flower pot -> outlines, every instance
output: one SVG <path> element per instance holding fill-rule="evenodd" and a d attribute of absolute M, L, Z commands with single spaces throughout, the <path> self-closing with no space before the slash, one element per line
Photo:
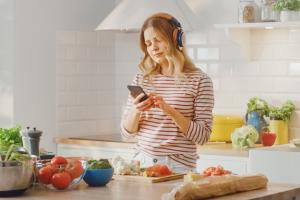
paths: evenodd
<path fill-rule="evenodd" d="M 258 112 L 254 111 L 253 112 L 247 113 L 246 116 L 247 125 L 252 125 L 256 129 L 258 133 L 260 134 L 262 128 L 266 126 L 266 123 L 263 117 L 264 116 L 261 116 Z M 261 142 L 261 136 L 259 135 L 259 140 L 256 142 L 259 143 Z"/>
<path fill-rule="evenodd" d="M 280 120 L 275 120 L 271 119 L 270 121 L 269 128 L 270 132 L 276 133 L 276 137 L 275 144 L 287 144 L 288 142 L 288 123 L 286 121 Z"/>
<path fill-rule="evenodd" d="M 300 21 L 300 11 L 281 11 L 280 14 L 280 21 L 283 22 L 298 21 Z"/>

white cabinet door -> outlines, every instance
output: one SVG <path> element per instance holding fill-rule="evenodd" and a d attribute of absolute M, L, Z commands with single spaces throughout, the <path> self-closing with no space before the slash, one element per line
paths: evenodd
<path fill-rule="evenodd" d="M 134 149 L 128 148 L 119 148 L 103 147 L 99 147 L 82 145 L 62 144 L 57 144 L 57 153 L 58 155 L 67 156 L 71 156 L 88 157 L 96 159 L 105 158 L 109 159 L 119 155 L 120 156 L 125 159 L 132 159 L 134 155 Z"/>
<path fill-rule="evenodd" d="M 197 172 L 201 172 L 207 168 L 207 167 L 218 166 L 216 165 L 220 165 L 225 168 L 223 169 L 229 170 L 233 173 L 241 175 L 247 173 L 247 171 L 248 157 L 236 156 L 222 156 L 214 155 L 200 154 L 199 157 L 200 157 L 197 161 Z"/>

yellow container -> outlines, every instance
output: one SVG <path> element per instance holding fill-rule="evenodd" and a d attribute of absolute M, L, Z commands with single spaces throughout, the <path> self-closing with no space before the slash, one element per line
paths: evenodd
<path fill-rule="evenodd" d="M 288 123 L 282 120 L 270 120 L 269 128 L 270 132 L 276 133 L 276 139 L 274 144 L 287 144 L 288 142 Z"/>
<path fill-rule="evenodd" d="M 243 126 L 244 125 L 244 121 L 242 117 L 241 116 L 233 115 L 214 115 L 213 118 L 213 123 L 211 136 L 209 141 L 229 142 L 231 142 L 231 133 L 237 128 L 239 128 Z"/>

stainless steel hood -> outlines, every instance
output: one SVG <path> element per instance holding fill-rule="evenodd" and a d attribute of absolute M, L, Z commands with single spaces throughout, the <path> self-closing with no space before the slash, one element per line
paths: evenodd
<path fill-rule="evenodd" d="M 196 29 L 196 16 L 193 12 L 183 0 L 122 0 L 114 9 L 98 26 L 95 30 L 107 30 L 130 31 L 139 31 L 145 19 L 151 15 L 158 12 L 166 12 L 172 15 L 179 20 L 183 27 L 184 31 L 190 31 Z"/>

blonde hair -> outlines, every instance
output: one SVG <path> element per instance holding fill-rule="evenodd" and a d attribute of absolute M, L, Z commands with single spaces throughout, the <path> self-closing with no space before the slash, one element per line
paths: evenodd
<path fill-rule="evenodd" d="M 140 36 L 140 47 L 144 54 L 143 58 L 139 64 L 139 67 L 143 74 L 144 79 L 150 79 L 151 81 L 151 77 L 155 74 L 159 74 L 161 71 L 161 67 L 158 63 L 154 62 L 150 56 L 147 51 L 147 47 L 145 43 L 144 33 L 147 28 L 152 27 L 157 31 L 158 31 L 162 38 L 169 44 L 170 50 L 171 60 L 173 63 L 173 74 L 179 79 L 177 80 L 184 78 L 184 73 L 187 72 L 199 71 L 188 56 L 187 51 L 185 45 L 181 50 L 177 44 L 176 38 L 174 38 L 174 30 L 178 28 L 173 24 L 169 21 L 174 17 L 166 13 L 158 13 L 153 15 L 146 19 L 141 29 Z"/>

